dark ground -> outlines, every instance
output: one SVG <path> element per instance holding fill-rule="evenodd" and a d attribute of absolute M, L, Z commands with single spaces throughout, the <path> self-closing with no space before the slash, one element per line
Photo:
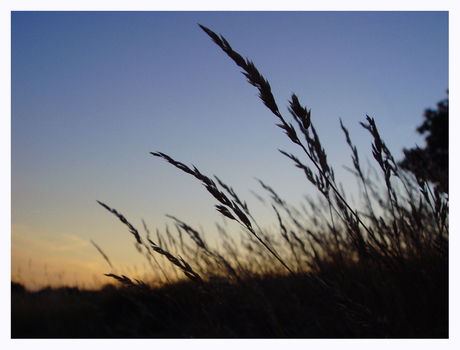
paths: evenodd
<path fill-rule="evenodd" d="M 348 281 L 348 291 L 344 285 L 341 289 L 345 294 L 338 296 L 315 283 L 294 281 L 292 277 L 274 277 L 267 279 L 254 279 L 234 285 L 222 283 L 212 285 L 207 292 L 191 282 L 184 282 L 160 289 L 116 287 L 109 285 L 99 291 L 86 291 L 75 288 L 44 289 L 37 292 L 26 291 L 20 284 L 12 283 L 11 310 L 11 338 L 18 338 L 448 338 L 448 290 L 447 275 L 439 274 L 439 283 L 428 285 L 422 272 L 413 275 L 411 280 L 389 281 L 382 280 L 377 284 L 368 282 L 358 274 Z M 330 279 L 337 278 L 331 272 Z"/>

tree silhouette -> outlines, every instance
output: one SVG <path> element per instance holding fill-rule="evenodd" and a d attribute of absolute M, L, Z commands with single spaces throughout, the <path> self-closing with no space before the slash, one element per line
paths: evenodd
<path fill-rule="evenodd" d="M 418 146 L 409 150 L 404 149 L 405 158 L 398 164 L 403 168 L 413 173 L 418 178 L 422 180 L 427 180 L 435 184 L 437 189 L 447 194 L 448 192 L 448 156 L 449 152 L 448 131 L 448 124 L 449 104 L 448 97 L 444 100 L 438 102 L 436 110 L 426 109 L 424 113 L 424 123 L 415 130 L 421 134 L 428 133 L 425 139 L 426 143 L 425 149 L 422 149 Z"/>

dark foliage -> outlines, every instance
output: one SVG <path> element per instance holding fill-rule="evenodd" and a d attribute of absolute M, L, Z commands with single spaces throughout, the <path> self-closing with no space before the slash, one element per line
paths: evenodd
<path fill-rule="evenodd" d="M 439 261 L 421 261 L 410 266 L 410 273 L 403 276 L 384 276 L 375 287 L 358 266 L 347 271 L 347 282 L 332 263 L 324 271 L 320 277 L 330 284 L 344 289 L 350 299 L 343 299 L 339 304 L 333 290 L 326 291 L 319 285 L 299 276 L 304 283 L 299 284 L 299 280 L 290 276 L 253 277 L 235 285 L 220 282 L 209 285 L 217 294 L 210 294 L 191 281 L 178 283 L 160 288 L 123 287 L 117 288 L 107 286 L 99 291 L 86 291 L 73 288 L 46 289 L 36 292 L 13 293 L 12 298 L 11 338 L 280 338 L 448 338 L 447 282 L 446 276 L 437 276 L 435 281 L 431 272 L 438 268 Z M 353 314 L 351 300 L 356 300 L 367 307 L 361 314 Z M 321 296 L 321 300 L 311 298 L 304 288 L 313 289 L 316 294 Z"/>
<path fill-rule="evenodd" d="M 449 101 L 448 98 L 437 103 L 437 110 L 426 109 L 424 113 L 424 122 L 416 131 L 422 135 L 426 133 L 426 147 L 423 149 L 419 147 L 413 148 L 409 150 L 404 149 L 405 159 L 399 163 L 401 167 L 412 172 L 419 178 L 427 180 L 436 184 L 438 189 L 447 194 L 448 192 L 449 145 Z"/>

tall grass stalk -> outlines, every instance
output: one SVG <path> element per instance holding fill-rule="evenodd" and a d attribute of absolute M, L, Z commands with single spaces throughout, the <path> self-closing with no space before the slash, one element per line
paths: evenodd
<path fill-rule="evenodd" d="M 231 47 L 226 39 L 200 24 L 202 30 L 242 69 L 247 81 L 258 89 L 260 99 L 278 120 L 278 126 L 301 151 L 301 156 L 280 150 L 318 191 L 319 197 L 314 201 L 310 195 L 300 209 L 289 205 L 273 188 L 258 180 L 273 202 L 272 207 L 277 219 L 278 233 L 268 231 L 256 222 L 247 205 L 232 188 L 215 176 L 215 180 L 203 174 L 194 166 L 190 167 L 161 152 L 150 152 L 200 181 L 216 201 L 215 208 L 225 218 L 240 224 L 240 242 L 221 225 L 216 226 L 222 240 L 222 250 L 208 245 L 199 232 L 174 216 L 168 215 L 177 229 L 178 237 L 174 237 L 166 227 L 166 237 L 157 230 L 157 243 L 151 240 L 146 225 L 147 241 L 143 240 L 136 228 L 122 215 L 102 202 L 97 202 L 120 219 L 134 236 L 137 249 L 159 268 L 169 286 L 175 285 L 166 272 L 165 263 L 169 263 L 213 300 L 204 311 L 210 320 L 217 319 L 221 328 L 220 334 L 235 336 L 267 336 L 257 325 L 278 337 L 448 337 L 448 197 L 429 182 L 422 171 L 412 174 L 402 171 L 380 135 L 375 120 L 368 116 L 361 125 L 372 136 L 372 154 L 378 168 L 370 167 L 368 173 L 361 167 L 358 151 L 341 119 L 340 125 L 350 150 L 353 167 L 348 169 L 355 174 L 361 187 L 362 207 L 353 209 L 335 176 L 312 120 L 311 111 L 301 105 L 296 94 L 291 95 L 288 110 L 294 121 L 289 123 L 280 112 L 268 82 L 249 59 L 245 59 Z M 145 282 L 113 274 L 106 274 L 129 287 L 145 288 Z M 216 305 L 221 305 L 245 330 L 216 314 Z M 248 310 L 264 315 L 255 321 Z M 110 259 L 93 243 L 110 265 Z M 233 302 L 237 296 L 240 304 Z"/>

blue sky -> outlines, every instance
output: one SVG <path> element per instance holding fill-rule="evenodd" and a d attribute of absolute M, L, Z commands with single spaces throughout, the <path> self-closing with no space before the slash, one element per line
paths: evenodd
<path fill-rule="evenodd" d="M 355 181 L 341 166 L 351 166 L 350 152 L 338 122 L 341 117 L 364 160 L 370 157 L 371 136 L 359 124 L 368 115 L 375 118 L 381 135 L 397 160 L 402 159 L 402 149 L 424 144 L 423 138 L 414 131 L 423 121 L 423 112 L 445 98 L 449 86 L 448 57 L 448 13 L 442 12 L 194 12 L 12 12 L 11 20 L 11 273 L 27 283 L 43 284 L 52 275 L 69 283 L 88 283 L 92 278 L 112 271 L 89 241 L 94 240 L 118 267 L 140 266 L 142 259 L 134 249 L 132 237 L 123 225 L 95 201 L 101 201 L 116 209 L 141 231 L 143 218 L 151 231 L 174 225 L 164 214 L 170 214 L 205 232 L 205 237 L 212 243 L 217 240 L 213 223 L 223 221 L 213 207 L 214 201 L 199 182 L 148 152 L 161 151 L 186 164 L 192 164 L 208 176 L 216 175 L 235 190 L 265 226 L 274 218 L 271 208 L 260 203 L 250 193 L 250 189 L 268 198 L 253 177 L 261 179 L 295 206 L 305 194 L 316 195 L 302 174 L 277 148 L 302 156 L 275 124 L 277 120 L 257 97 L 257 90 L 246 82 L 238 67 L 210 39 L 196 24 L 202 24 L 225 37 L 236 51 L 252 60 L 269 83 L 282 114 L 290 120 L 286 107 L 292 91 L 298 95 L 301 103 L 312 109 L 312 119 L 340 182 L 353 191 Z"/>

